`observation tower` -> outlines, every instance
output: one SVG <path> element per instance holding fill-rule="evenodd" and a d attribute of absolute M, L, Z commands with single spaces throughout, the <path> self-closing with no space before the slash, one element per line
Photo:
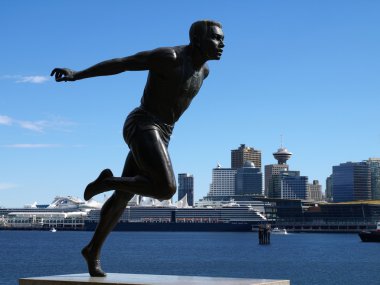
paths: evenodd
<path fill-rule="evenodd" d="M 286 164 L 287 160 L 291 158 L 292 154 L 291 152 L 290 152 L 285 148 L 281 146 L 277 151 L 278 152 L 273 153 L 273 155 L 278 162 L 278 164 L 283 165 L 281 164 Z"/>

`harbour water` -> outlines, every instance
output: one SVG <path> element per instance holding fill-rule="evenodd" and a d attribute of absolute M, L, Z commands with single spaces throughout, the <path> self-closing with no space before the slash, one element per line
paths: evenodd
<path fill-rule="evenodd" d="M 379 284 L 380 276 L 380 243 L 362 243 L 357 234 L 322 234 L 312 233 L 302 234 L 272 235 L 270 245 L 259 245 L 257 233 L 171 232 L 113 232 L 105 244 L 102 260 L 104 269 L 108 272 L 150 274 L 165 274 L 256 278 L 289 279 L 292 285 L 305 284 L 335 284 L 353 285 L 362 284 Z M 92 236 L 92 232 L 74 232 L 0 231 L 0 285 L 18 285 L 18 278 L 61 274 L 86 273 L 86 266 L 80 255 L 80 250 Z"/>

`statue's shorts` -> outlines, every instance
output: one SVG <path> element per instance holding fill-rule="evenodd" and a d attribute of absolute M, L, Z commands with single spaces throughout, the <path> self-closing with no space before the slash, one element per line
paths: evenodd
<path fill-rule="evenodd" d="M 166 124 L 162 122 L 152 114 L 140 107 L 133 110 L 128 116 L 124 124 L 123 131 L 123 136 L 126 143 L 130 145 L 136 135 L 137 136 L 142 135 L 143 132 L 150 131 L 156 131 L 164 144 L 167 148 L 169 143 L 170 139 L 174 126 Z"/>

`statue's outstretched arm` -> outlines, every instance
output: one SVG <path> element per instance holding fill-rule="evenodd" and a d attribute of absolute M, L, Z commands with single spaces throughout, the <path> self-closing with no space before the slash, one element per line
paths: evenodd
<path fill-rule="evenodd" d="M 153 70 L 159 70 L 164 71 L 167 66 L 175 62 L 176 54 L 172 48 L 161 48 L 149 51 L 140 52 L 134 55 L 122 58 L 117 58 L 101 62 L 89 68 L 77 72 L 67 68 L 56 68 L 51 72 L 51 76 L 55 76 L 55 80 L 58 82 L 65 81 L 73 81 L 91 77 L 111 75 L 117 74 L 126 71 Z"/>

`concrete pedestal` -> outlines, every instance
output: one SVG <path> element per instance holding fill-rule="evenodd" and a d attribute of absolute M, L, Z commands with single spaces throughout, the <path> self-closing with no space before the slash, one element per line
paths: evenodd
<path fill-rule="evenodd" d="M 151 275 L 129 274 L 124 274 L 108 273 L 106 277 L 102 278 L 96 277 L 91 277 L 87 274 L 80 274 L 62 275 L 43 277 L 23 278 L 19 280 L 19 285 L 107 285 L 111 284 L 124 285 L 290 285 L 290 281 L 286 280 L 251 279 L 239 278 L 209 277 L 182 276 L 166 275 Z"/>

